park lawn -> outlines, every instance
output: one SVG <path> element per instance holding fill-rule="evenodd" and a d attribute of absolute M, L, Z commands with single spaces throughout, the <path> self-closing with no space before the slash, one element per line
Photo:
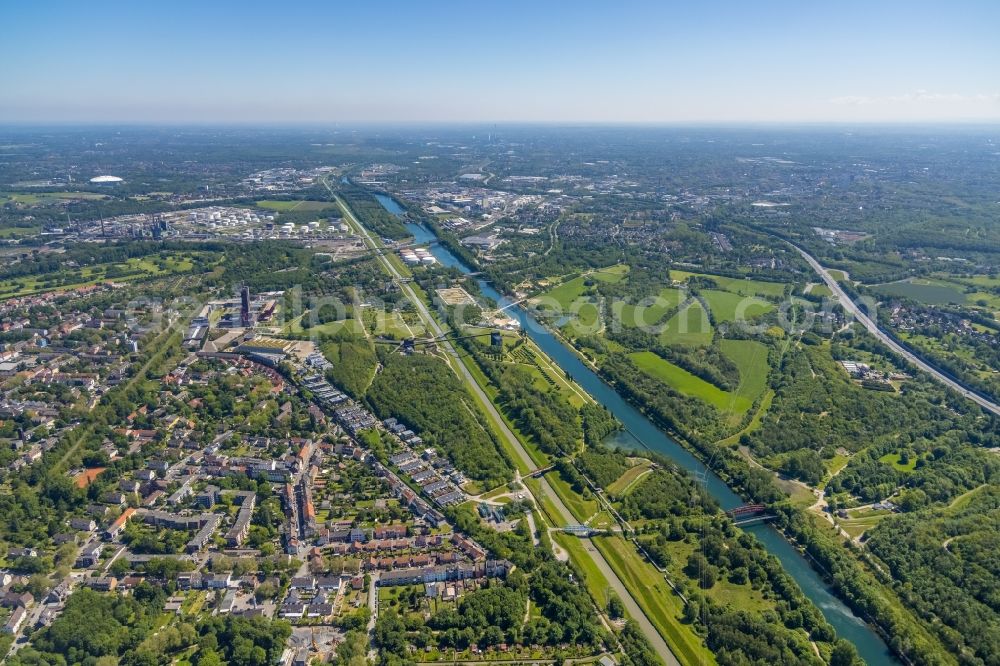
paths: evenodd
<path fill-rule="evenodd" d="M 847 275 L 843 270 L 835 269 L 828 269 L 827 271 L 830 276 L 834 280 L 839 283 L 846 281 Z"/>
<path fill-rule="evenodd" d="M 374 324 L 374 330 L 377 335 L 384 335 L 398 339 L 422 336 L 425 329 L 421 323 L 408 323 L 401 312 L 394 310 L 386 311 L 374 308 L 366 308 L 361 311 L 365 329 L 371 331 Z"/>
<path fill-rule="evenodd" d="M 548 456 L 539 450 L 533 439 L 525 435 L 507 415 L 503 406 L 497 403 L 499 389 L 486 376 L 480 367 L 469 355 L 460 354 L 458 359 L 469 371 L 475 383 L 479 385 L 496 407 L 501 419 L 515 435 L 522 445 L 532 462 L 530 468 L 511 446 L 507 438 L 501 434 L 501 428 L 490 411 L 484 410 L 488 423 L 510 459 L 522 474 L 526 474 L 535 469 L 546 466 L 550 463 Z M 532 367 L 530 371 L 540 373 L 537 368 Z"/>
<path fill-rule="evenodd" d="M 684 394 L 700 399 L 724 413 L 731 414 L 743 414 L 752 406 L 753 401 L 737 393 L 729 393 L 658 356 L 654 352 L 644 351 L 631 353 L 629 356 L 643 372 Z"/>
<path fill-rule="evenodd" d="M 628 304 L 622 303 L 619 307 L 619 320 L 622 326 L 629 327 L 650 327 L 658 325 L 667 313 L 678 307 L 682 300 L 682 291 L 675 288 L 668 287 L 662 289 L 652 301 L 640 304 Z"/>
<path fill-rule="evenodd" d="M 979 291 L 971 293 L 965 294 L 967 304 L 976 305 L 988 308 L 995 311 L 1000 309 L 1000 296 L 992 293 Z"/>
<path fill-rule="evenodd" d="M 145 272 L 154 275 L 164 273 L 171 273 L 186 272 L 191 271 L 194 265 L 192 260 L 186 257 L 177 257 L 170 255 L 160 260 L 166 265 L 162 269 L 156 258 L 149 257 L 137 258 L 131 258 L 127 260 L 126 264 L 128 268 Z"/>
<path fill-rule="evenodd" d="M 679 618 L 683 611 L 683 602 L 673 592 L 661 574 L 640 556 L 632 544 L 617 535 L 593 537 L 592 541 L 602 553 L 609 564 L 634 597 L 642 610 L 681 662 L 685 664 L 717 664 L 713 654 L 703 645 L 702 640 L 690 625 L 682 623 Z"/>
<path fill-rule="evenodd" d="M 977 275 L 970 277 L 953 277 L 949 276 L 949 279 L 960 283 L 982 288 L 991 289 L 1000 287 L 1000 277 L 985 275 Z"/>
<path fill-rule="evenodd" d="M 123 263 L 111 263 L 101 264 L 49 274 L 11 278 L 0 282 L 0 298 L 8 298 L 52 291 L 69 290 L 104 282 L 125 282 L 141 278 L 187 272 L 193 268 L 193 263 L 187 259 L 179 259 L 169 256 L 165 258 L 166 267 L 162 269 L 152 257 L 142 258 L 131 258 Z M 112 267 L 125 272 L 109 276 L 108 272 Z"/>
<path fill-rule="evenodd" d="M 773 310 L 773 304 L 758 297 L 741 295 L 723 291 L 711 290 L 701 291 L 701 295 L 707 303 L 716 321 L 746 321 L 756 318 Z"/>
<path fill-rule="evenodd" d="M 617 479 L 608 485 L 606 489 L 608 494 L 618 496 L 629 491 L 637 479 L 647 472 L 651 467 L 652 463 L 649 460 L 643 459 L 628 469 Z"/>
<path fill-rule="evenodd" d="M 307 334 L 319 335 L 322 334 L 331 335 L 341 330 L 346 327 L 352 330 L 353 334 L 358 337 L 364 337 L 366 333 L 363 324 L 359 321 L 355 319 L 348 319 L 328 322 L 310 327 L 309 329 L 305 329 L 301 326 L 302 318 L 306 315 L 303 314 L 289 322 L 282 330 L 282 334 L 297 336 Z"/>
<path fill-rule="evenodd" d="M 574 302 L 573 311 L 567 310 L 562 313 L 567 319 L 560 323 L 562 329 L 567 331 L 568 337 L 573 338 L 579 335 L 585 335 L 594 333 L 599 329 L 600 308 L 597 301 L 588 297 L 584 297 Z"/>
<path fill-rule="evenodd" d="M 271 200 L 263 200 L 255 202 L 258 207 L 281 212 L 289 211 L 310 212 L 316 212 L 331 209 L 337 207 L 335 203 L 326 201 L 306 200 L 285 201 Z"/>
<path fill-rule="evenodd" d="M 721 604 L 731 604 L 738 609 L 745 609 L 751 612 L 760 612 L 774 608 L 774 604 L 759 591 L 753 588 L 751 584 L 734 584 L 723 578 L 715 583 L 712 588 L 700 592 Z M 676 581 L 684 580 L 687 576 L 681 570 L 692 553 L 701 546 L 697 543 L 689 543 L 685 541 L 672 541 L 667 543 L 667 549 L 672 563 L 668 568 L 669 575 Z"/>
<path fill-rule="evenodd" d="M 586 404 L 592 404 L 596 403 L 593 397 L 575 384 L 559 366 L 555 365 L 545 352 L 541 350 L 533 340 L 527 338 L 525 343 L 527 347 L 533 354 L 535 367 L 540 371 L 542 379 L 548 385 L 559 389 L 563 396 L 574 406 L 579 408 Z"/>
<path fill-rule="evenodd" d="M 829 475 L 817 486 L 821 489 L 824 488 L 828 480 L 836 476 L 849 462 L 852 456 L 848 455 L 843 455 L 838 453 L 828 460 L 824 461 Z"/>
<path fill-rule="evenodd" d="M 7 203 L 16 203 L 26 205 L 34 205 L 39 203 L 40 199 L 38 195 L 34 194 L 12 193 L 7 192 L 3 193 L 0 193 L 0 205 Z"/>
<path fill-rule="evenodd" d="M 698 299 L 692 299 L 687 305 L 683 307 L 672 317 L 668 321 L 663 331 L 660 335 L 660 341 L 665 344 L 672 344 L 696 346 L 710 345 L 713 335 L 712 326 L 704 309 Z"/>
<path fill-rule="evenodd" d="M 912 454 L 906 464 L 901 463 L 901 455 L 898 453 L 889 453 L 879 458 L 879 461 L 889 464 L 897 470 L 903 472 L 912 472 L 915 468 L 918 457 Z"/>
<path fill-rule="evenodd" d="M 730 292 L 745 296 L 780 297 L 785 293 L 785 283 L 769 282 L 744 278 L 735 278 L 717 275 L 692 272 L 670 269 L 670 279 L 676 282 L 685 282 L 691 277 L 707 278 L 715 282 L 721 290 Z"/>

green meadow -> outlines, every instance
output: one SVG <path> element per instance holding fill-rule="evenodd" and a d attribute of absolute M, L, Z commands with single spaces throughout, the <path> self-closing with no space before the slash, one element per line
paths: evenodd
<path fill-rule="evenodd" d="M 292 211 L 307 212 L 316 212 L 336 208 L 336 204 L 332 202 L 309 200 L 297 200 L 293 201 L 275 200 L 264 200 L 255 202 L 258 207 L 280 212 L 288 212 Z"/>
<path fill-rule="evenodd" d="M 656 298 L 645 304 L 621 304 L 620 309 L 620 321 L 622 325 L 628 327 L 655 326 L 660 324 L 665 315 L 677 307 L 681 303 L 682 292 L 678 289 L 668 287 L 660 290 Z"/>
<path fill-rule="evenodd" d="M 872 287 L 873 291 L 885 296 L 911 299 L 918 302 L 930 305 L 962 304 L 967 302 L 967 296 L 962 291 L 960 286 L 943 280 L 910 278 L 906 280 L 876 285 Z"/>
<path fill-rule="evenodd" d="M 677 270 L 670 270 L 670 278 L 676 282 L 685 282 L 692 277 L 705 278 L 713 281 L 720 289 L 746 296 L 780 297 L 784 295 L 786 285 L 782 283 L 736 278 Z"/>
<path fill-rule="evenodd" d="M 163 257 L 132 258 L 123 263 L 94 265 L 76 269 L 65 270 L 55 273 L 20 277 L 0 281 L 0 298 L 18 297 L 43 292 L 83 287 L 107 281 L 124 282 L 149 277 L 189 272 L 195 266 L 189 258 L 169 256 Z"/>
<path fill-rule="evenodd" d="M 630 357 L 642 371 L 683 394 L 700 399 L 730 417 L 730 421 L 738 421 L 749 409 L 766 388 L 769 369 L 766 346 L 759 342 L 746 340 L 724 340 L 720 342 L 722 352 L 739 367 L 740 382 L 734 391 L 726 391 L 649 351 L 633 352 Z"/>
<path fill-rule="evenodd" d="M 664 329 L 660 335 L 660 340 L 665 344 L 673 344 L 694 346 L 710 344 L 713 336 L 713 328 L 703 307 L 698 300 L 693 299 L 669 319 Z"/>
<path fill-rule="evenodd" d="M 713 290 L 706 290 L 700 293 L 707 303 L 717 322 L 725 321 L 750 320 L 774 310 L 775 305 L 758 297 L 740 295 L 729 292 Z"/>

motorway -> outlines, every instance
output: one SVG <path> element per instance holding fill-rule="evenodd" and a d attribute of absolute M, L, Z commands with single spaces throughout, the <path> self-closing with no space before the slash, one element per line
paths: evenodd
<path fill-rule="evenodd" d="M 790 243 L 801 255 L 824 281 L 847 312 L 853 315 L 868 331 L 892 350 L 941 382 L 996 415 L 1000 415 L 1000 406 L 978 394 L 938 370 L 926 362 L 909 349 L 899 344 L 878 327 L 879 326 L 858 307 L 844 291 L 839 284 L 817 260 L 800 247 Z"/>
<path fill-rule="evenodd" d="M 382 264 L 416 308 L 425 325 L 435 338 L 442 338 L 441 347 L 453 358 L 452 366 L 458 370 L 483 407 L 497 425 L 512 450 L 532 469 L 535 465 L 528 453 L 500 415 L 495 406 L 476 381 L 460 358 L 453 345 L 444 336 L 444 331 L 433 317 L 422 299 L 418 296 L 377 244 L 368 231 L 357 219 L 348 206 L 338 198 L 348 220 L 362 236 L 366 244 L 375 251 Z M 584 542 L 585 550 L 623 603 L 629 615 L 648 640 L 654 650 L 667 666 L 681 666 L 679 662 L 624 584 L 603 556 L 588 539 L 580 539 Z M 542 491 L 552 503 L 564 524 L 570 525 L 578 522 L 542 475 L 538 480 Z M 542 506 L 534 497 L 535 506 Z M 531 493 L 525 486 L 525 492 Z"/>

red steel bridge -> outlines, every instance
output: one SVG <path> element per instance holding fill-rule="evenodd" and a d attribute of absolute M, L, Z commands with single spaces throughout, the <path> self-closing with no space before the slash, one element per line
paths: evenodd
<path fill-rule="evenodd" d="M 763 504 L 745 504 L 725 512 L 737 526 L 759 521 L 773 520 L 777 517 L 767 513 L 767 506 Z"/>

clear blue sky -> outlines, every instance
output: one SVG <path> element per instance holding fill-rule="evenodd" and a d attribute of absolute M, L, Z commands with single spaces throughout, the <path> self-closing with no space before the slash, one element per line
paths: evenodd
<path fill-rule="evenodd" d="M 1000 1 L 849 0 L 629 2 L 612 1 L 394 2 L 281 2 L 165 1 L 15 2 L 0 2 L 0 122 L 355 122 L 360 121 L 735 122 L 1000 120 Z"/>

